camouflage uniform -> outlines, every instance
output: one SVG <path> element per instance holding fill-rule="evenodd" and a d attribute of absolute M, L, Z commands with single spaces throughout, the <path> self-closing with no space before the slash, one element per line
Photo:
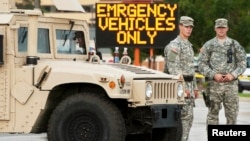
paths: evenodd
<path fill-rule="evenodd" d="M 199 62 L 199 71 L 204 75 L 208 77 L 210 81 L 209 92 L 210 90 L 210 105 L 207 117 L 207 124 L 219 124 L 218 114 L 221 108 L 221 103 L 223 104 L 225 111 L 225 115 L 227 120 L 227 124 L 236 124 L 238 113 L 239 107 L 238 86 L 238 82 L 237 80 L 238 76 L 244 72 L 246 68 L 246 54 L 244 48 L 236 41 L 228 37 L 226 37 L 223 44 L 220 43 L 216 37 L 204 43 L 200 64 Z M 231 81 L 223 82 L 219 82 L 214 80 L 215 74 L 232 74 L 235 79 Z M 216 21 L 215 28 L 220 27 L 227 27 L 227 19 L 218 19 Z M 229 57 L 228 52 L 231 47 L 232 52 L 231 57 L 232 61 L 228 62 Z"/>
<path fill-rule="evenodd" d="M 187 141 L 191 127 L 193 122 L 193 117 L 194 97 L 194 91 L 193 93 L 194 88 L 197 89 L 197 85 L 194 76 L 195 72 L 193 64 L 194 52 L 192 46 L 192 44 L 187 40 L 182 39 L 180 36 L 178 36 L 173 40 L 166 46 L 164 51 L 165 55 L 165 66 L 164 71 L 165 73 L 174 74 L 176 75 L 181 74 L 187 76 L 192 76 L 193 80 L 189 81 L 185 81 L 185 90 L 189 90 L 191 96 L 187 97 L 186 97 L 185 101 L 186 103 L 181 112 L 181 117 L 182 121 L 183 129 L 182 141 Z"/>

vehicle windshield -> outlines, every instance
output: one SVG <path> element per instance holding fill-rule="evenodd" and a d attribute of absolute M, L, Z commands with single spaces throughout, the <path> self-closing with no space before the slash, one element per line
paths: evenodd
<path fill-rule="evenodd" d="M 86 54 L 86 46 L 83 32 L 82 31 L 66 30 L 58 30 L 60 29 L 56 30 L 56 41 L 57 53 L 62 54 Z"/>

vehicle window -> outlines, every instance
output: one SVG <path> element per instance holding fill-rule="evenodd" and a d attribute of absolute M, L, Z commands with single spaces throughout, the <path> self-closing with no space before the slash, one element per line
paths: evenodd
<path fill-rule="evenodd" d="M 50 53 L 50 49 L 49 36 L 49 31 L 48 29 L 40 28 L 38 30 L 38 42 L 37 49 L 38 53 Z"/>
<path fill-rule="evenodd" d="M 247 57 L 247 68 L 250 68 L 250 57 Z"/>
<path fill-rule="evenodd" d="M 78 31 L 62 30 L 57 29 L 56 32 L 56 41 L 57 53 L 62 54 L 86 54 L 86 47 L 84 33 L 82 31 Z"/>
<path fill-rule="evenodd" d="M 27 52 L 27 38 L 28 34 L 27 36 L 28 32 L 28 28 L 26 27 L 20 27 L 18 30 L 18 52 Z"/>

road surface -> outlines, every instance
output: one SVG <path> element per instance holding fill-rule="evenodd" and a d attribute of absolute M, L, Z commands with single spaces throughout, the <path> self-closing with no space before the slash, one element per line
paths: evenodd
<path fill-rule="evenodd" d="M 196 100 L 196 106 L 194 109 L 194 118 L 193 125 L 190 132 L 189 139 L 188 141 L 207 141 L 206 122 L 206 118 L 208 110 L 205 106 L 205 105 L 202 99 L 200 98 Z M 239 107 L 240 107 L 238 116 L 237 123 L 238 124 L 250 125 L 250 98 L 240 98 L 240 103 Z M 219 114 L 219 123 L 222 124 L 226 124 L 226 119 L 224 113 L 224 108 L 222 108 Z"/>

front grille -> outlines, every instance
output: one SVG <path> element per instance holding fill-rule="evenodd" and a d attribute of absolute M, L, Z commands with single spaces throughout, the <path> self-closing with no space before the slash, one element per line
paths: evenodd
<path fill-rule="evenodd" d="M 154 99 L 176 99 L 177 97 L 176 92 L 177 94 L 176 87 L 176 82 L 154 82 L 153 87 L 154 85 L 153 89 L 154 88 L 153 90 L 154 94 Z"/>

